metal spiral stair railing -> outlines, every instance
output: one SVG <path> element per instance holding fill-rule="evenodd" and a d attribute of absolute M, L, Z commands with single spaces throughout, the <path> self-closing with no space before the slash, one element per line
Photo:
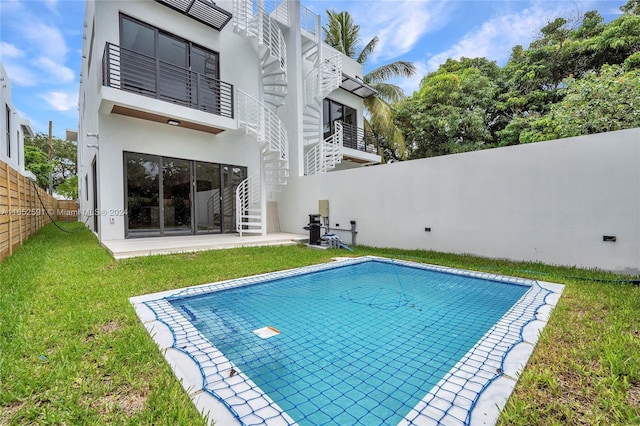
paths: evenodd
<path fill-rule="evenodd" d="M 287 94 L 287 72 L 286 45 L 278 21 L 288 20 L 288 16 L 279 12 L 286 9 L 286 3 L 277 6 L 272 17 L 265 9 L 265 1 L 257 0 L 233 0 L 233 23 L 234 31 L 252 40 L 260 58 L 263 93 L 263 101 L 276 108 L 284 104 L 284 99 Z"/>
<path fill-rule="evenodd" d="M 315 14 L 316 28 L 303 28 L 303 58 L 313 63 L 313 68 L 304 79 L 303 137 L 305 148 L 305 174 L 309 175 L 328 172 L 341 162 L 342 157 L 340 153 L 342 142 L 342 131 L 338 132 L 337 126 L 332 136 L 324 139 L 322 129 L 322 107 L 323 99 L 340 86 L 342 75 L 342 54 L 323 44 L 320 38 L 320 21 Z M 313 13 L 302 7 L 302 23 L 312 21 L 307 17 Z"/>
<path fill-rule="evenodd" d="M 239 128 L 244 128 L 246 133 L 254 136 L 261 148 L 263 172 L 251 176 L 241 183 L 236 190 L 236 228 L 239 233 L 262 233 L 262 177 L 264 181 L 265 192 L 278 192 L 282 186 L 286 185 L 289 174 L 288 139 L 286 129 L 278 116 L 266 105 L 256 98 L 238 89 L 237 94 L 237 113 Z"/>
<path fill-rule="evenodd" d="M 335 130 L 333 134 L 327 138 L 321 143 L 317 143 L 310 148 L 305 156 L 305 169 L 308 175 L 319 173 L 324 173 L 334 167 L 341 162 L 342 155 L 341 150 L 343 138 L 343 128 L 341 122 L 335 122 Z"/>
<path fill-rule="evenodd" d="M 262 93 L 259 99 L 237 90 L 237 112 L 239 127 L 254 135 L 262 150 L 261 173 L 250 176 L 238 186 L 236 193 L 236 227 L 241 236 L 245 233 L 264 233 L 263 208 L 262 191 L 274 192 L 287 182 L 289 168 L 288 157 L 288 140 L 285 127 L 271 108 L 276 109 L 283 104 L 287 93 L 287 71 L 286 46 L 282 32 L 278 22 L 288 26 L 288 6 L 285 2 L 272 0 L 245 0 L 233 0 L 233 23 L 234 31 L 252 41 L 260 59 Z"/>

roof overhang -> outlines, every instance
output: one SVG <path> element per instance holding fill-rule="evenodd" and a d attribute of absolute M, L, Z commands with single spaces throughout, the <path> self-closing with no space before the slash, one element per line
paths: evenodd
<path fill-rule="evenodd" d="M 29 120 L 23 119 L 20 122 L 20 127 L 21 125 L 22 132 L 25 137 L 33 137 L 35 136 L 35 132 Z"/>
<path fill-rule="evenodd" d="M 365 83 L 359 78 L 352 77 L 342 72 L 342 82 L 340 86 L 343 89 L 360 97 L 364 99 L 377 94 L 378 92 L 370 86 Z"/>
<path fill-rule="evenodd" d="M 221 31 L 232 18 L 232 14 L 216 5 L 213 1 L 209 0 L 155 0 L 177 11 L 217 30 Z"/>

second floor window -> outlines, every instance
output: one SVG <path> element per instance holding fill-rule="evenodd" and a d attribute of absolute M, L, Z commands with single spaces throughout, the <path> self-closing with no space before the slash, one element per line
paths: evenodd
<path fill-rule="evenodd" d="M 124 15 L 120 15 L 120 39 L 122 72 L 124 79 L 125 89 L 145 94 L 153 93 L 163 100 L 188 105 L 195 102 L 196 82 L 192 73 L 198 73 L 211 79 L 219 79 L 219 54 L 174 35 Z M 216 84 L 211 80 L 204 80 L 205 84 Z"/>
<path fill-rule="evenodd" d="M 323 104 L 323 126 L 324 138 L 329 137 L 334 131 L 334 122 L 339 121 L 357 127 L 357 111 L 353 108 L 344 105 L 330 99 L 324 99 Z"/>

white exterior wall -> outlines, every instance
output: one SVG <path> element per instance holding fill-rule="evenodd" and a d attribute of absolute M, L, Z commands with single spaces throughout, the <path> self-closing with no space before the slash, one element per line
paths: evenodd
<path fill-rule="evenodd" d="M 259 168 L 259 148 L 255 141 L 243 135 L 236 135 L 224 137 L 224 133 L 216 136 L 201 132 L 196 132 L 161 124 L 118 115 L 110 114 L 101 118 L 99 165 L 99 179 L 101 180 L 99 209 L 108 211 L 125 209 L 124 167 L 123 152 L 145 153 L 183 159 L 243 166 L 248 167 L 248 173 Z M 125 216 L 115 215 L 115 223 L 110 223 L 110 215 L 100 215 L 100 232 L 101 240 L 115 240 L 124 238 Z M 105 149 L 104 139 L 109 141 L 108 149 Z"/>
<path fill-rule="evenodd" d="M 248 167 L 248 175 L 256 172 L 260 166 L 260 151 L 256 141 L 246 136 L 243 131 L 226 131 L 216 135 L 110 113 L 109 108 L 99 112 L 103 91 L 113 89 L 102 87 L 101 64 L 106 41 L 119 45 L 119 14 L 122 13 L 212 50 L 219 52 L 220 64 L 220 79 L 234 85 L 234 89 L 241 89 L 250 94 L 257 94 L 259 65 L 257 55 L 250 42 L 234 33 L 230 23 L 220 32 L 180 14 L 157 2 L 140 1 L 87 2 L 85 22 L 85 39 L 82 56 L 88 56 L 92 51 L 92 63 L 89 71 L 87 59 L 83 59 L 83 78 L 80 94 L 79 161 L 81 165 L 79 172 L 81 220 L 85 221 L 88 217 L 82 213 L 93 209 L 91 162 L 97 158 L 99 196 L 97 205 L 100 211 L 118 211 L 124 209 L 125 191 L 123 160 L 123 152 L 132 152 Z M 125 238 L 125 216 L 100 214 L 98 228 L 100 240 L 115 240 Z M 177 107 L 199 119 L 204 113 L 164 102 L 165 112 L 169 113 Z M 160 102 L 138 95 L 140 104 Z M 94 18 L 95 30 L 93 49 L 89 48 Z M 98 138 L 87 136 L 88 133 L 99 134 Z M 87 145 L 99 144 L 99 149 Z M 93 222 L 90 218 L 87 224 L 91 227 Z M 88 189 L 86 184 L 85 176 L 88 176 Z"/>
<path fill-rule="evenodd" d="M 21 118 L 12 102 L 11 93 L 11 83 L 5 70 L 0 61 L 0 159 L 14 169 L 23 175 L 35 179 L 34 175 L 30 172 L 24 170 L 24 133 L 22 127 L 23 125 L 31 127 L 29 123 Z M 10 110 L 9 124 L 9 129 L 7 129 L 7 106 Z M 9 151 L 6 143 L 10 142 L 10 156 L 7 155 Z M 7 133 L 9 136 L 9 141 L 7 141 Z"/>
<path fill-rule="evenodd" d="M 424 159 L 292 179 L 279 197 L 280 224 L 284 232 L 301 232 L 308 221 L 308 214 L 318 212 L 318 200 L 328 199 L 330 204 L 330 226 L 348 229 L 350 220 L 357 221 L 357 244 L 408 249 L 423 249 L 509 259 L 539 261 L 552 264 L 572 265 L 633 273 L 640 270 L 640 128 L 622 131 Z M 350 232 L 337 232 L 346 243 L 350 243 Z M 603 235 L 616 236 L 617 242 L 603 242 Z"/>

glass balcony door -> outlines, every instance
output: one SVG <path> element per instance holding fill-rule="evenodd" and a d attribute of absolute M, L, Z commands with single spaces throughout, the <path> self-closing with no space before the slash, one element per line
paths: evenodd
<path fill-rule="evenodd" d="M 198 105 L 201 110 L 210 112 L 220 114 L 220 96 L 221 90 L 219 78 L 219 66 L 218 62 L 219 58 L 217 53 L 208 50 L 195 45 L 191 45 L 190 54 L 190 70 L 198 74 L 193 74 L 198 81 L 192 81 L 192 102 Z M 197 97 L 200 93 L 200 98 Z"/>
<path fill-rule="evenodd" d="M 324 99 L 323 104 L 323 130 L 325 139 L 330 136 L 335 132 L 335 122 L 340 121 L 353 126 L 353 128 L 357 128 L 357 111 L 353 108 L 344 105 L 329 99 Z M 351 142 L 352 135 L 345 133 L 344 135 L 345 141 Z"/>
<path fill-rule="evenodd" d="M 158 36 L 159 77 L 158 86 L 159 98 L 166 101 L 186 105 L 191 104 L 188 64 L 188 43 L 182 40 L 160 32 Z"/>
<path fill-rule="evenodd" d="M 120 72 L 122 87 L 125 90 L 134 92 L 149 96 L 153 95 L 157 92 L 156 83 L 156 46 L 155 42 L 156 32 L 154 28 L 148 26 L 126 17 L 121 16 L 120 31 L 121 46 L 123 49 L 119 51 L 120 59 Z"/>
<path fill-rule="evenodd" d="M 110 78 L 117 80 L 122 79 L 122 89 L 220 115 L 233 113 L 227 110 L 232 102 L 230 84 L 219 81 L 219 54 L 177 36 L 135 19 L 121 14 L 120 19 L 120 48 L 111 51 L 117 72 L 110 68 Z"/>

